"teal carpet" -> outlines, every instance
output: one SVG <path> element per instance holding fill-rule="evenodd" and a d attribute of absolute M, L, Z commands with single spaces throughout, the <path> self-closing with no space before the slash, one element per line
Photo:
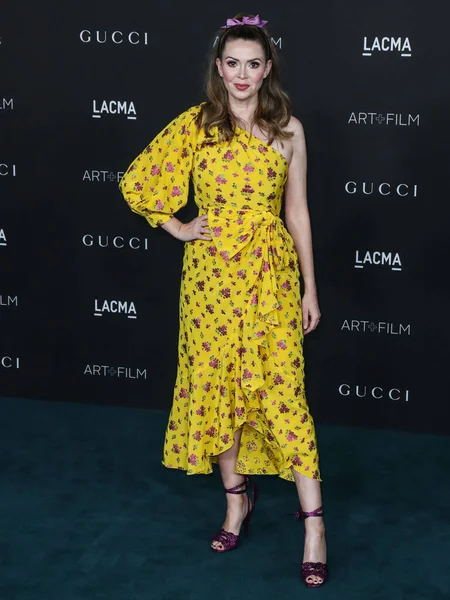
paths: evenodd
<path fill-rule="evenodd" d="M 450 598 L 450 438 L 325 426 L 318 427 L 328 531 L 330 580 L 322 589 L 308 590 L 300 583 L 299 568 L 302 551 L 302 525 L 286 514 L 298 509 L 294 485 L 274 477 L 257 477 L 261 495 L 249 537 L 237 551 L 218 556 L 209 550 L 209 539 L 222 523 L 225 503 L 218 475 L 192 477 L 160 467 L 160 451 L 167 413 L 134 409 L 10 399 L 0 400 L 0 600 L 218 600 L 315 598 L 343 600 L 441 600 Z"/>

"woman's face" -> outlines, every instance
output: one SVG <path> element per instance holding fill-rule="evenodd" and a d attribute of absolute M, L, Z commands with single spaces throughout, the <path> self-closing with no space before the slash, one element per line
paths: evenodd
<path fill-rule="evenodd" d="M 238 100 L 246 100 L 257 94 L 271 68 L 271 60 L 266 60 L 264 51 L 261 45 L 257 41 L 241 40 L 237 40 L 227 41 L 223 50 L 222 59 L 218 58 L 216 60 L 217 67 L 229 95 Z"/>

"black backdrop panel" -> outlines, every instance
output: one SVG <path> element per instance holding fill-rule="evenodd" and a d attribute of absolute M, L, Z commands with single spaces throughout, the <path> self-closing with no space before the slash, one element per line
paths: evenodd
<path fill-rule="evenodd" d="M 0 155 L 0 395 L 159 408 L 170 407 L 176 370 L 179 284 L 183 245 L 161 230 L 155 230 L 128 209 L 118 190 L 119 179 L 133 158 L 177 114 L 204 99 L 201 89 L 207 54 L 217 27 L 243 8 L 233 2 L 225 12 L 205 0 L 193 3 L 79 2 L 64 6 L 45 1 L 3 8 L 0 29 L 1 90 L 0 95 L 1 150 Z M 285 85 L 293 100 L 295 115 L 303 122 L 308 142 L 308 194 L 312 221 L 319 298 L 323 315 L 321 325 L 305 342 L 308 396 L 317 421 L 450 434 L 447 374 L 449 326 L 446 318 L 449 256 L 447 184 L 450 133 L 447 28 L 449 9 L 443 0 L 425 8 L 418 0 L 323 2 L 274 5 L 264 1 L 246 8 L 269 20 L 271 34 L 280 51 Z M 181 217 L 188 220 L 196 214 L 192 198 Z"/>

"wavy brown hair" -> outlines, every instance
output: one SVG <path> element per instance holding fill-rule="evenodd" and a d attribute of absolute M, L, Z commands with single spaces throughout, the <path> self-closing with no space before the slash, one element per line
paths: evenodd
<path fill-rule="evenodd" d="M 280 69 L 280 63 L 276 47 L 266 27 L 260 28 L 254 25 L 245 24 L 219 30 L 215 43 L 210 54 L 204 85 L 208 101 L 203 105 L 199 118 L 207 136 L 211 136 L 211 128 L 218 126 L 222 140 L 230 141 L 233 137 L 235 124 L 239 125 L 238 120 L 230 111 L 228 101 L 228 93 L 218 72 L 216 61 L 217 57 L 221 59 L 227 41 L 242 40 L 255 41 L 260 44 L 265 54 L 266 60 L 272 60 L 272 67 L 258 92 L 258 103 L 253 122 L 267 135 L 269 145 L 276 139 L 289 139 L 293 134 L 282 129 L 288 125 L 291 115 L 291 100 L 281 86 Z M 241 20 L 243 16 L 250 17 L 255 16 L 247 13 L 239 13 L 233 18 Z"/>

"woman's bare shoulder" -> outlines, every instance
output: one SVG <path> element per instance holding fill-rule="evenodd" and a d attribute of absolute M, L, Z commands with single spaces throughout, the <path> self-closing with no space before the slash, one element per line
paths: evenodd
<path fill-rule="evenodd" d="M 304 136 L 304 130 L 303 126 L 301 122 L 297 117 L 291 116 L 288 124 L 285 129 L 287 130 L 285 131 L 291 132 L 294 134 L 294 138 L 298 138 L 302 139 Z"/>

